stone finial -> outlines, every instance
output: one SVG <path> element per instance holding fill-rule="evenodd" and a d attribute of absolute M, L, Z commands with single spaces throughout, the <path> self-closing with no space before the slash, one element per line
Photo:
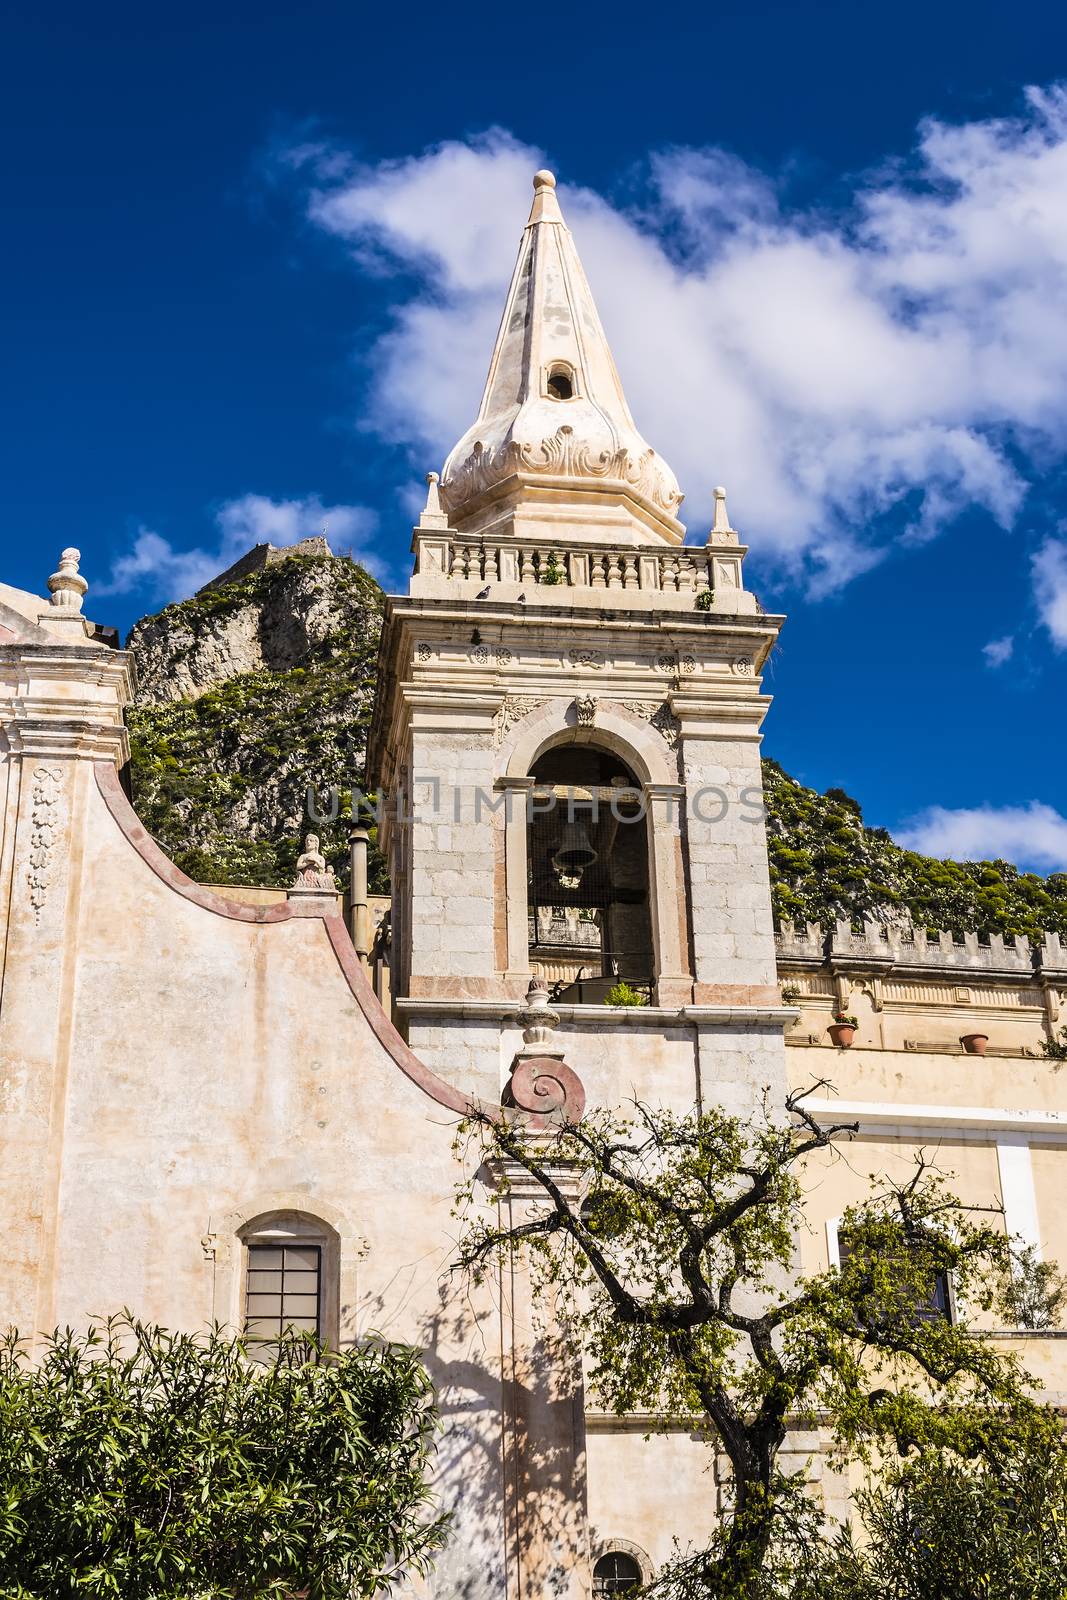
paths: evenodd
<path fill-rule="evenodd" d="M 585 1092 L 579 1076 L 564 1062 L 564 1049 L 557 1041 L 555 1030 L 561 1017 L 550 1007 L 547 985 L 538 974 L 530 980 L 524 1004 L 513 1015 L 522 1026 L 524 1043 L 513 1058 L 509 1080 L 502 1096 L 502 1104 L 529 1114 L 535 1128 L 562 1123 L 572 1125 L 580 1121 L 585 1109 Z"/>
<path fill-rule="evenodd" d="M 51 605 L 73 616 L 78 615 L 81 611 L 83 599 L 88 587 L 87 581 L 79 574 L 80 550 L 71 547 L 62 550 L 58 570 L 48 578 L 48 586 L 51 596 Z"/>
<path fill-rule="evenodd" d="M 555 1030 L 560 1020 L 559 1014 L 550 1007 L 547 985 L 539 975 L 531 977 L 524 1003 L 514 1014 L 514 1020 L 522 1026 L 524 1045 L 516 1054 L 516 1060 L 529 1056 L 562 1058 L 565 1050 L 556 1043 Z"/>
<path fill-rule="evenodd" d="M 430 514 L 440 513 L 441 509 L 438 485 L 439 485 L 439 474 L 431 471 L 426 475 L 427 495 L 424 511 Z"/>
<path fill-rule="evenodd" d="M 296 875 L 293 886 L 296 889 L 309 889 L 324 893 L 336 894 L 337 890 L 336 881 L 319 847 L 320 843 L 319 836 L 310 832 L 305 838 L 303 852 L 298 859 Z"/>
<path fill-rule="evenodd" d="M 418 528 L 445 529 L 448 525 L 448 519 L 441 505 L 439 487 L 439 473 L 430 472 L 426 475 L 427 491 L 426 501 L 419 518 Z"/>
<path fill-rule="evenodd" d="M 714 514 L 708 542 L 720 542 L 733 541 L 736 537 L 735 530 L 731 528 L 726 502 L 726 489 L 720 485 L 714 488 Z"/>

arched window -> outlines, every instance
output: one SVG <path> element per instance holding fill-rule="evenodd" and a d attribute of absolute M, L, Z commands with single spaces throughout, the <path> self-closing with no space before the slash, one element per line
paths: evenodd
<path fill-rule="evenodd" d="M 636 1559 L 628 1553 L 618 1550 L 611 1550 L 602 1555 L 596 1562 L 593 1572 L 593 1595 L 612 1595 L 633 1593 L 642 1583 L 642 1571 Z"/>
<path fill-rule="evenodd" d="M 531 768 L 534 785 L 528 827 L 528 916 L 530 961 L 538 963 L 550 983 L 563 984 L 557 998 L 576 1003 L 598 1003 L 620 981 L 649 997 L 655 973 L 649 897 L 649 853 L 643 792 L 632 771 L 616 755 L 593 745 L 568 744 L 546 751 Z"/>
<path fill-rule="evenodd" d="M 259 1216 L 241 1230 L 244 1259 L 242 1307 L 242 1328 L 251 1353 L 267 1363 L 276 1357 L 280 1338 L 287 1332 L 306 1332 L 329 1344 L 336 1344 L 338 1333 L 338 1298 L 339 1254 L 337 1233 L 318 1218 L 295 1211 L 280 1211 Z"/>
<path fill-rule="evenodd" d="M 550 369 L 547 377 L 546 386 L 549 397 L 562 402 L 574 398 L 575 387 L 573 370 L 565 363 L 557 362 Z"/>

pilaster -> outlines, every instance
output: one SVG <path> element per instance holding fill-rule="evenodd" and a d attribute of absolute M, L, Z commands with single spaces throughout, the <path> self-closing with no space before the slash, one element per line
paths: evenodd
<path fill-rule="evenodd" d="M 127 657 L 89 640 L 76 604 L 63 603 L 59 623 L 34 630 L 33 637 L 0 647 L 0 723 L 5 743 L 3 837 L 0 849 L 0 919 L 7 932 L 0 958 L 0 1060 L 5 1081 L 4 1152 L 0 1165 L 0 1221 L 10 1245 L 12 1300 L 19 1323 L 28 1334 L 52 1325 L 54 1244 L 74 1014 L 77 1005 L 79 930 L 87 910 L 83 894 L 84 859 L 93 785 L 93 763 L 101 758 L 124 762 L 129 748 L 121 713 L 131 691 Z M 66 552 L 67 570 L 53 576 L 59 595 L 81 593 L 63 586 L 78 577 Z"/>

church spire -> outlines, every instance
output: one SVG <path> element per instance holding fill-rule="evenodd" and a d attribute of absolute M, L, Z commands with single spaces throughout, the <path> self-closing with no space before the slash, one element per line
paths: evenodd
<path fill-rule="evenodd" d="M 677 543 L 685 532 L 675 516 L 683 495 L 672 472 L 641 436 L 635 425 L 574 242 L 560 210 L 552 173 L 542 170 L 534 176 L 534 200 L 522 239 L 477 419 L 450 454 L 442 473 L 441 498 L 453 524 L 466 530 L 529 533 L 528 523 L 551 520 L 559 533 L 588 534 L 597 527 L 635 541 L 653 536 Z"/>

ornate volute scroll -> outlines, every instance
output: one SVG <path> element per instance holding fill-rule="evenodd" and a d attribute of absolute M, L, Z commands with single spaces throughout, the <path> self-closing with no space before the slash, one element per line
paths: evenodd
<path fill-rule="evenodd" d="M 563 1061 L 563 1047 L 554 1034 L 560 1015 L 551 1008 L 546 984 L 539 975 L 531 978 L 524 1004 L 514 1013 L 514 1020 L 522 1026 L 524 1042 L 513 1058 L 510 1078 L 502 1096 L 502 1105 L 528 1113 L 538 1126 L 544 1123 L 578 1123 L 585 1111 L 585 1092 L 579 1076 Z"/>
<path fill-rule="evenodd" d="M 577 1124 L 583 1116 L 586 1103 L 585 1090 L 578 1075 L 562 1060 L 548 1057 L 517 1057 L 502 1099 L 504 1105 L 528 1113 L 540 1122 Z"/>

